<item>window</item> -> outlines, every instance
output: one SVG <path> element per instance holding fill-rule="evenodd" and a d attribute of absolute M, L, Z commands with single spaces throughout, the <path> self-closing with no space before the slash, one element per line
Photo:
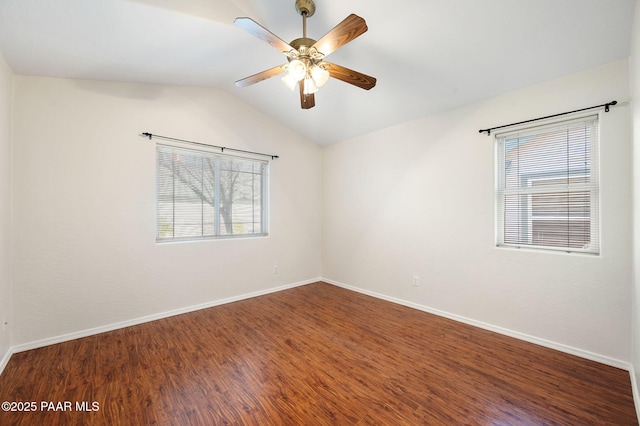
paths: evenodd
<path fill-rule="evenodd" d="M 598 116 L 590 116 L 496 135 L 497 157 L 497 245 L 502 246 L 527 247 L 590 253 L 599 253 L 598 208 L 599 185 L 598 168 Z"/>
<path fill-rule="evenodd" d="M 157 144 L 156 149 L 156 171 L 157 175 L 156 204 L 157 217 L 156 224 L 156 241 L 190 240 L 223 237 L 267 235 L 267 189 L 268 163 L 264 161 L 228 156 L 205 151 L 200 151 Z"/>

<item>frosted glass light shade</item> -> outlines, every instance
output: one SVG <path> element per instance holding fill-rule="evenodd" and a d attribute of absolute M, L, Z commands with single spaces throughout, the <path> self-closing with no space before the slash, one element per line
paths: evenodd
<path fill-rule="evenodd" d="M 315 84 L 318 88 L 323 86 L 328 80 L 329 76 L 330 76 L 328 71 L 324 68 L 320 66 L 314 66 L 311 71 L 311 76 L 313 79 Z"/>
<path fill-rule="evenodd" d="M 298 82 L 292 75 L 288 73 L 283 77 L 281 78 L 282 82 L 292 91 L 294 91 L 296 87 Z"/>
<path fill-rule="evenodd" d="M 307 67 L 302 61 L 298 60 L 294 60 L 289 63 L 287 68 L 289 75 L 297 81 L 299 81 L 306 77 L 307 71 Z"/>
<path fill-rule="evenodd" d="M 317 86 L 312 78 L 305 78 L 304 82 L 304 86 L 303 93 L 306 94 L 312 94 L 318 91 L 318 87 Z"/>

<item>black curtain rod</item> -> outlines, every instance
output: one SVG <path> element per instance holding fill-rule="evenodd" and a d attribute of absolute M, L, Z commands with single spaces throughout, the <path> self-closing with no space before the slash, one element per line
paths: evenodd
<path fill-rule="evenodd" d="M 214 145 L 191 141 L 169 137 L 158 135 L 153 134 L 146 132 L 144 132 L 139 136 L 148 137 L 150 141 L 152 138 L 156 138 L 185 143 L 201 146 L 211 147 L 219 149 L 223 152 L 226 150 L 229 151 L 239 152 L 249 154 L 271 157 L 272 160 L 280 157 L 276 155 L 262 153 L 243 150 Z"/>
<path fill-rule="evenodd" d="M 605 107 L 605 112 L 609 112 L 609 107 L 617 104 L 616 100 L 600 105 L 589 107 L 567 112 L 551 115 L 519 122 L 500 126 L 494 127 L 487 129 L 480 129 L 478 133 L 487 132 L 488 137 L 490 135 L 492 130 L 513 126 L 546 119 L 560 116 L 574 113 L 592 109 L 600 108 Z"/>

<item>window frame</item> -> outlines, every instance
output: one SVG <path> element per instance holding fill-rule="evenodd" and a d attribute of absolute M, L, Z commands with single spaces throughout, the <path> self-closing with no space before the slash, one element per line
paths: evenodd
<path fill-rule="evenodd" d="M 198 148 L 186 147 L 171 143 L 157 142 L 155 148 L 155 239 L 156 243 L 161 244 L 176 242 L 189 242 L 269 237 L 269 191 L 270 161 L 249 156 L 232 155 L 205 148 Z M 192 156 L 212 159 L 214 164 L 212 177 L 214 192 L 213 204 L 208 204 L 213 211 L 213 234 L 205 234 L 205 214 L 203 213 L 201 222 L 195 226 L 201 226 L 201 235 L 181 236 L 175 236 L 175 205 L 173 210 L 172 237 L 161 237 L 160 190 L 160 161 L 161 149 L 175 154 L 184 153 Z M 251 215 L 255 218 L 256 210 L 259 210 L 260 232 L 232 233 L 235 222 L 231 222 L 232 229 L 231 233 L 222 233 L 221 204 L 220 196 L 221 170 L 220 164 L 224 161 L 252 162 L 252 167 L 258 163 L 261 169 L 260 173 L 251 173 L 260 177 L 260 208 L 251 211 Z M 170 201 L 175 204 L 175 193 Z M 170 174 L 175 180 L 175 172 L 171 172 Z M 203 205 L 207 201 L 200 198 Z"/>
<path fill-rule="evenodd" d="M 593 255 L 599 255 L 601 251 L 600 224 L 600 164 L 599 157 L 601 113 L 584 112 L 566 117 L 543 120 L 539 123 L 511 127 L 505 131 L 494 134 L 495 166 L 494 170 L 495 174 L 495 246 L 501 248 L 528 249 L 555 252 L 577 253 Z M 589 176 L 588 182 L 580 184 L 574 184 L 541 186 L 537 189 L 533 189 L 532 181 L 557 179 L 560 175 L 541 170 L 536 173 L 532 173 L 527 182 L 528 190 L 521 186 L 516 189 L 506 189 L 506 165 L 504 144 L 507 139 L 516 135 L 529 136 L 539 135 L 547 131 L 580 122 L 592 122 L 591 126 L 593 131 L 589 141 L 590 164 L 588 169 L 577 170 L 569 170 L 569 178 Z M 537 194 L 553 195 L 570 194 L 578 195 L 582 192 L 589 192 L 589 216 L 590 242 L 583 247 L 557 246 L 533 244 L 533 223 L 536 219 L 533 210 L 533 201 L 531 197 Z M 505 230 L 506 195 L 528 196 L 530 201 L 526 208 L 518 207 L 519 224 L 524 222 L 522 218 L 524 210 L 529 210 L 524 213 L 528 221 L 531 243 L 518 242 L 520 243 L 505 242 Z M 572 217 L 569 211 L 565 219 L 561 216 L 556 220 L 565 220 L 570 222 Z M 548 220 L 539 216 L 538 220 Z M 578 219 L 584 220 L 584 216 Z"/>

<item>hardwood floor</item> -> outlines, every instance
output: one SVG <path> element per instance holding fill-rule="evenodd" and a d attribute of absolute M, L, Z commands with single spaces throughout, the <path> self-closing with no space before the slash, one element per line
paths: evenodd
<path fill-rule="evenodd" d="M 628 372 L 576 357 L 322 283 L 310 285 L 46 347 L 13 355 L 0 379 L 0 401 L 36 402 L 36 412 L 0 412 L 0 425 L 104 425 L 216 425 L 369 424 L 398 425 L 637 425 Z"/>

